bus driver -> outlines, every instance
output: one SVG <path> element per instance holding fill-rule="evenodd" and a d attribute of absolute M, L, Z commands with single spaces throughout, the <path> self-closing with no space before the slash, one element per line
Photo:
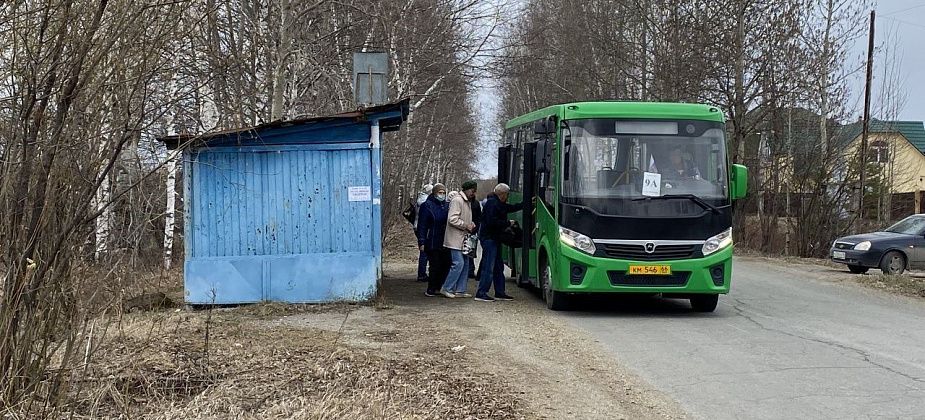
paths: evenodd
<path fill-rule="evenodd" d="M 696 166 L 692 161 L 684 159 L 681 147 L 674 147 L 670 150 L 668 164 L 659 171 L 666 180 L 697 180 L 701 179 L 701 174 Z"/>

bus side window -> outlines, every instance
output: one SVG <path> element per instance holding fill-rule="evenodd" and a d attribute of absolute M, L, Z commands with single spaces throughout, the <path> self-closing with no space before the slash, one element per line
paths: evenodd
<path fill-rule="evenodd" d="M 512 129 L 508 129 L 504 131 L 503 138 L 503 145 L 509 147 L 509 151 L 506 156 L 506 161 L 504 166 L 505 172 L 504 174 L 498 174 L 498 182 L 510 183 L 511 177 L 513 170 L 515 138 L 515 131 Z"/>
<path fill-rule="evenodd" d="M 562 177 L 564 181 L 570 180 L 570 172 L 571 158 L 570 156 L 572 143 L 570 131 L 567 127 L 562 131 L 563 158 L 562 167 Z"/>
<path fill-rule="evenodd" d="M 512 173 L 510 179 L 510 188 L 515 191 L 520 191 L 523 168 L 523 143 L 524 133 L 519 127 L 515 133 L 512 151 L 513 159 L 511 167 Z"/>
<path fill-rule="evenodd" d="M 548 147 L 545 152 L 545 160 L 547 163 L 548 172 L 545 176 L 547 177 L 546 186 L 543 190 L 543 199 L 546 204 L 551 206 L 557 193 L 558 187 L 557 181 L 558 169 L 558 153 L 561 137 L 561 132 L 556 128 L 548 138 L 549 142 Z"/>

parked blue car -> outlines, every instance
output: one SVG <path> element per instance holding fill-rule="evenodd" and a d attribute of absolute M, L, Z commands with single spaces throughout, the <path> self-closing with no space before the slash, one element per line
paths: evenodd
<path fill-rule="evenodd" d="M 852 273 L 861 274 L 865 273 L 871 268 L 879 268 L 884 274 L 893 275 L 899 275 L 909 269 L 925 269 L 925 213 L 910 216 L 882 231 L 844 237 L 836 240 L 833 244 L 830 254 L 833 262 L 845 264 Z"/>

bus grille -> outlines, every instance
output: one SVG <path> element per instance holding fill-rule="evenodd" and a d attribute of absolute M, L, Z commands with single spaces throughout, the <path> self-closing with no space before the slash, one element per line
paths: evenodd
<path fill-rule="evenodd" d="M 686 259 L 694 257 L 698 249 L 698 245 L 657 245 L 653 253 L 646 253 L 644 245 L 626 244 L 605 244 L 603 247 L 603 252 L 607 257 L 637 261 L 657 261 Z"/>
<path fill-rule="evenodd" d="M 686 286 L 691 272 L 676 272 L 669 275 L 631 275 L 621 271 L 610 271 L 608 274 L 610 279 L 610 283 L 614 286 L 641 286 L 645 287 Z"/>

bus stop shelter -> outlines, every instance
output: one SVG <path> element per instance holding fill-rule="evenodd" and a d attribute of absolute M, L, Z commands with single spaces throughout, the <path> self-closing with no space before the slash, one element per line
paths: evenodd
<path fill-rule="evenodd" d="M 335 115 L 276 122 L 201 136 L 173 136 L 161 138 L 169 150 L 182 149 L 184 197 L 184 277 L 185 299 L 188 304 L 231 304 L 267 301 L 306 303 L 365 300 L 375 295 L 381 272 L 381 139 L 384 132 L 398 130 L 409 113 L 408 100 Z"/>

